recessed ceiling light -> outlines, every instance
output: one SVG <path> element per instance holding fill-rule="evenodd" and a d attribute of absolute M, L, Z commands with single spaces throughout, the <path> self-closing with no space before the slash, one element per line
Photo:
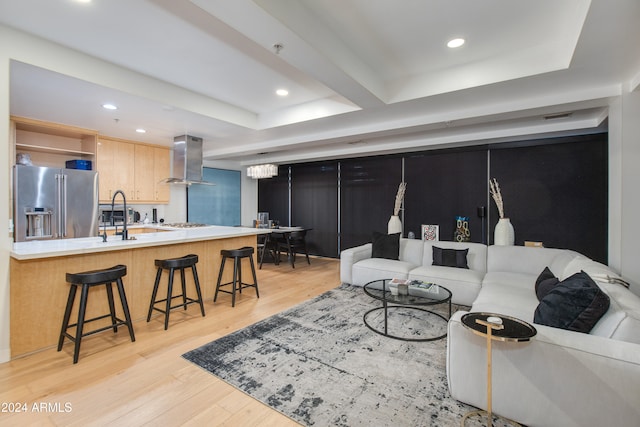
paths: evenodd
<path fill-rule="evenodd" d="M 465 42 L 466 41 L 462 38 L 457 38 L 450 40 L 447 44 L 447 46 L 450 48 L 456 48 L 462 46 Z"/>
<path fill-rule="evenodd" d="M 117 106 L 114 105 L 109 103 L 105 103 L 107 104 L 103 104 L 102 107 L 109 110 L 117 110 Z"/>
<path fill-rule="evenodd" d="M 284 89 L 278 89 L 277 91 L 276 89 L 276 94 L 279 96 L 283 97 L 288 96 L 289 92 L 288 90 Z"/>
<path fill-rule="evenodd" d="M 93 0 L 75 0 L 76 2 L 81 3 L 89 3 Z"/>
<path fill-rule="evenodd" d="M 146 130 L 141 128 L 139 128 L 135 130 L 137 131 L 135 132 L 140 133 L 146 133 Z"/>

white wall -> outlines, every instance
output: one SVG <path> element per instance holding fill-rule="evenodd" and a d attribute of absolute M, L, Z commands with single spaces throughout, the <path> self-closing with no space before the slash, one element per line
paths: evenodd
<path fill-rule="evenodd" d="M 638 170 L 640 163 L 640 89 L 630 93 L 626 93 L 621 97 L 620 126 L 622 152 L 621 161 L 622 180 L 620 189 L 621 195 L 621 207 L 620 211 L 609 213 L 619 218 L 620 222 L 620 270 L 623 276 L 632 283 L 632 290 L 640 296 L 640 251 L 638 243 L 640 242 L 640 174 Z M 611 165 L 612 169 L 617 165 Z"/>
<path fill-rule="evenodd" d="M 8 361 L 10 357 L 9 316 L 10 291 L 9 284 L 9 254 L 12 243 L 12 237 L 8 230 L 9 214 L 11 203 L 9 193 L 10 171 L 8 158 L 10 151 L 9 146 L 10 142 L 9 115 L 9 72 L 10 62 L 9 50 L 7 45 L 12 39 L 4 34 L 0 26 L 0 152 L 5 154 L 0 156 L 0 182 L 5 184 L 0 186 L 0 201 L 5 201 L 0 204 L 6 206 L 0 210 L 0 362 Z"/>

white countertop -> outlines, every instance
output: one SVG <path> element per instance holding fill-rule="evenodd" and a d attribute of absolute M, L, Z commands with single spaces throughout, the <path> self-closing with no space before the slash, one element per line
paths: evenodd
<path fill-rule="evenodd" d="M 131 235 L 136 240 L 122 240 L 121 236 L 109 236 L 107 242 L 103 242 L 102 237 L 96 237 L 69 239 L 46 240 L 14 243 L 11 253 L 11 257 L 18 260 L 23 260 L 111 251 L 190 242 L 247 236 L 268 233 L 272 230 L 243 227 L 211 226 L 192 228 L 173 228 L 157 226 L 153 228 L 172 231 L 149 232 Z"/>

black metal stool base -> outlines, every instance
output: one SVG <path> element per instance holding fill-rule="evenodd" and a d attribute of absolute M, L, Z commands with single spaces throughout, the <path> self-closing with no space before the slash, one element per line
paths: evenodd
<path fill-rule="evenodd" d="M 118 265 L 108 269 L 78 273 L 66 273 L 66 280 L 71 284 L 58 343 L 57 351 L 61 351 L 66 337 L 74 343 L 73 363 L 78 363 L 81 342 L 83 337 L 110 329 L 117 333 L 118 326 L 127 326 L 131 340 L 134 343 L 135 338 L 131 319 L 124 289 L 122 278 L 126 273 L 126 265 Z M 110 313 L 89 319 L 85 319 L 88 291 L 92 286 L 104 285 L 106 289 Z M 116 317 L 112 286 L 113 282 L 116 282 L 125 320 Z M 74 304 L 77 287 L 81 287 L 81 295 L 77 323 L 69 324 L 72 309 Z M 106 318 L 112 319 L 110 325 L 84 333 L 84 324 Z M 76 328 L 75 336 L 70 334 L 67 329 Z"/>
<path fill-rule="evenodd" d="M 164 329 L 168 330 L 169 315 L 171 310 L 176 308 L 183 307 L 185 311 L 188 305 L 196 303 L 199 304 L 202 316 L 205 316 L 203 302 L 199 280 L 196 267 L 198 260 L 198 255 L 190 254 L 180 258 L 161 260 L 155 260 L 155 265 L 158 267 L 151 300 L 148 312 L 147 322 L 150 321 L 153 310 L 159 311 L 165 315 L 164 325 Z M 185 274 L 185 268 L 191 268 L 197 295 L 197 299 L 187 297 Z M 169 270 L 168 276 L 167 297 L 163 299 L 156 300 L 159 285 L 162 273 L 164 269 Z M 173 296 L 173 283 L 174 275 L 176 270 L 180 271 L 182 294 Z M 182 298 L 182 303 L 171 306 L 172 300 L 177 298 Z M 164 303 L 164 309 L 154 306 L 160 303 Z"/>
<path fill-rule="evenodd" d="M 259 298 L 259 294 L 258 285 L 253 258 L 254 248 L 252 247 L 243 247 L 243 248 L 231 250 L 222 250 L 221 252 L 222 260 L 217 282 L 214 298 L 214 303 L 217 300 L 218 292 L 224 292 L 232 295 L 232 307 L 235 307 L 236 291 L 242 293 L 242 289 L 247 288 L 255 288 L 257 298 Z M 243 258 L 249 258 L 253 280 L 253 284 L 242 282 L 242 271 L 241 262 Z M 226 283 L 221 283 L 223 273 L 226 261 L 229 257 L 234 260 L 234 265 L 233 280 Z M 231 291 L 225 290 L 219 288 L 230 285 L 233 287 Z"/>

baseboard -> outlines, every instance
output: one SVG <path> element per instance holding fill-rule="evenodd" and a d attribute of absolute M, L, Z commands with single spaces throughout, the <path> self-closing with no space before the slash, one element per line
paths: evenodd
<path fill-rule="evenodd" d="M 11 354 L 10 349 L 0 349 L 0 363 L 4 363 L 10 361 L 11 357 Z"/>

